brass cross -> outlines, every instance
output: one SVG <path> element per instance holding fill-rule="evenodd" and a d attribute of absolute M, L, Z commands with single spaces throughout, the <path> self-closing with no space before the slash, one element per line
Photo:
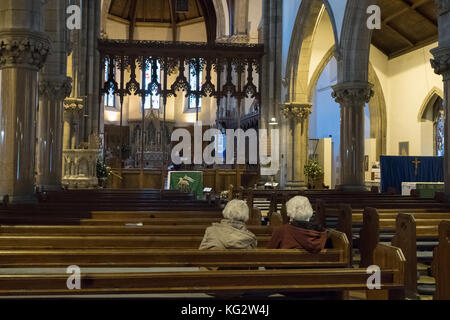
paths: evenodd
<path fill-rule="evenodd" d="M 422 161 L 418 160 L 417 156 L 413 162 L 412 160 L 412 164 L 416 165 L 415 166 L 415 176 L 417 176 L 418 166 L 421 162 Z"/>

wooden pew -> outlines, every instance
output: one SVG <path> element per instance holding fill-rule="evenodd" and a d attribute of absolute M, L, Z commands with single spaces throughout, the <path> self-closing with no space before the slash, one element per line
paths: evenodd
<path fill-rule="evenodd" d="M 103 219 L 81 219 L 78 224 L 82 225 L 101 226 L 109 225 L 112 226 L 123 226 L 127 224 L 135 225 L 137 224 L 141 224 L 145 226 L 150 225 L 170 225 L 174 226 L 181 225 L 210 225 L 215 222 L 220 222 L 222 218 L 192 218 L 188 219 L 172 218 L 138 218 L 116 219 L 111 219 L 105 218 Z"/>
<path fill-rule="evenodd" d="M 401 213 L 397 217 L 395 235 L 392 241 L 392 245 L 400 248 L 405 256 L 406 260 L 405 269 L 405 290 L 407 296 L 415 297 L 417 294 L 417 239 L 422 238 L 438 238 L 438 233 L 437 226 L 420 226 L 420 220 L 416 220 L 413 215 Z"/>
<path fill-rule="evenodd" d="M 34 226 L 30 225 L 8 226 L 0 226 L 0 235 L 32 235 L 36 236 L 55 235 L 150 235 L 196 235 L 200 236 L 204 235 L 206 228 L 210 226 L 206 224 L 204 225 L 156 225 L 134 226 L 113 226 L 109 225 L 89 226 Z M 257 226 L 249 225 L 247 229 L 257 235 L 271 235 L 273 228 L 268 226 Z"/>
<path fill-rule="evenodd" d="M 53 249 L 76 248 L 198 248 L 203 238 L 203 235 L 181 236 L 148 236 L 140 235 L 136 236 L 122 235 L 98 235 L 94 236 L 90 235 L 52 236 L 36 236 L 0 235 L 0 249 L 10 249 L 14 248 L 29 249 Z M 263 236 L 257 236 L 258 244 L 258 248 L 265 248 L 271 237 L 268 234 Z"/>
<path fill-rule="evenodd" d="M 327 228 L 326 217 L 334 217 L 338 219 L 336 229 L 346 234 L 349 240 L 353 239 L 352 224 L 353 220 L 352 215 L 352 208 L 347 204 L 341 204 L 335 208 L 325 208 L 325 202 L 321 200 L 317 200 L 317 207 L 315 215 L 315 222 L 325 228 Z"/>
<path fill-rule="evenodd" d="M 205 210 L 203 211 L 167 211 L 163 212 L 159 211 L 138 212 L 134 211 L 93 211 L 91 215 L 93 219 L 105 220 L 106 219 L 112 220 L 117 219 L 123 220 L 134 219 L 199 219 L 203 218 L 214 219 L 223 219 L 222 211 L 211 211 Z M 247 223 L 249 225 L 261 225 L 262 219 L 260 210 L 256 208 L 252 208 L 249 212 L 249 219 Z"/>
<path fill-rule="evenodd" d="M 411 214 L 399 213 L 396 219 L 395 234 L 391 242 L 393 246 L 397 247 L 401 249 L 406 259 L 405 268 L 405 286 L 406 296 L 415 299 L 417 296 L 417 239 L 433 239 L 438 237 L 437 225 L 439 220 L 433 219 L 436 225 L 430 225 L 428 220 L 415 219 L 415 216 Z M 373 251 L 379 242 L 380 230 L 380 221 L 383 221 L 376 209 L 372 208 L 367 208 L 364 212 L 364 217 L 363 228 L 361 229 L 360 236 L 361 267 L 366 267 L 373 264 Z M 428 213 L 428 215 L 433 215 L 433 213 Z M 428 223 L 422 223 L 423 220 Z"/>
<path fill-rule="evenodd" d="M 349 267 L 349 244 L 345 234 L 329 229 L 328 236 L 332 244 L 332 249 L 323 249 L 320 253 L 312 254 L 304 250 L 259 249 L 251 250 L 209 250 L 186 249 L 179 250 L 175 249 L 144 249 L 140 248 L 122 249 L 93 249 L 89 248 L 79 249 L 35 250 L 20 250 L 16 249 L 6 250 L 0 250 L 0 268 L 35 268 L 66 267 L 70 265 L 76 265 L 80 267 L 199 267 L 213 267 L 219 265 L 223 267 L 244 267 L 253 266 L 262 267 L 266 266 L 275 268 L 282 267 L 302 268 L 311 267 Z"/>
<path fill-rule="evenodd" d="M 269 294 L 280 292 L 309 292 L 318 290 L 331 291 L 365 290 L 367 286 L 367 275 L 365 269 L 346 269 L 260 270 L 177 272 L 139 273 L 86 273 L 81 275 L 81 290 L 67 290 L 67 274 L 34 274 L 12 275 L 0 275 L 0 296 L 55 295 L 116 294 L 201 293 L 217 295 L 222 294 L 263 293 Z M 399 281 L 400 271 L 396 269 L 387 269 L 382 271 L 381 277 L 383 290 L 389 292 L 389 299 L 401 299 L 403 284 Z"/>
<path fill-rule="evenodd" d="M 206 211 L 142 211 L 92 211 L 91 217 L 95 219 L 126 219 L 133 218 L 131 219 L 144 218 L 204 218 L 223 218 L 221 211 L 209 211 L 205 210 Z"/>
<path fill-rule="evenodd" d="M 209 251 L 193 249 L 144 249 L 134 248 L 132 249 L 94 249 L 50 250 L 1 250 L 2 257 L 0 268 L 47 268 L 66 267 L 70 265 L 76 265 L 80 267 L 147 267 L 151 268 L 162 267 L 214 267 L 219 265 L 223 267 L 242 268 L 251 267 L 292 268 L 319 267 L 347 267 L 347 262 L 341 249 L 324 249 L 321 253 L 311 254 L 303 250 L 258 249 L 252 250 L 215 250 Z"/>
<path fill-rule="evenodd" d="M 240 294 L 245 293 L 309 292 L 318 290 L 333 291 L 366 290 L 368 276 L 365 269 L 342 268 L 310 268 L 306 269 L 274 270 L 245 270 L 233 271 L 229 270 L 185 272 L 114 273 L 101 274 L 93 273 L 81 273 L 81 290 L 68 290 L 67 285 L 67 274 L 20 274 L 0 275 L 0 295 L 4 296 L 19 295 L 57 295 L 101 294 L 164 293 L 210 293 L 214 294 L 227 293 Z M 367 293 L 368 298 L 375 299 L 404 299 L 404 260 L 399 249 L 389 246 L 379 245 L 374 252 L 376 261 L 381 268 L 381 282 L 382 290 Z M 234 253 L 225 253 L 213 263 L 218 266 L 227 266 L 229 260 L 224 257 L 229 257 Z M 240 263 L 244 266 L 255 266 L 252 261 L 253 255 L 243 255 Z M 213 251 L 206 251 L 205 256 L 218 255 Z M 249 259 L 248 264 L 244 259 Z M 314 256 L 308 254 L 309 258 Z"/>
<path fill-rule="evenodd" d="M 379 241 L 380 235 L 380 230 L 401 231 L 410 226 L 412 226 L 408 231 L 415 233 L 414 240 L 418 237 L 428 237 L 433 238 L 437 237 L 438 224 L 443 220 L 450 220 L 450 213 L 423 213 L 417 212 L 409 214 L 402 213 L 385 215 L 374 208 L 367 207 L 364 211 L 362 227 L 360 231 L 360 245 L 361 259 L 360 266 L 366 267 L 372 264 L 372 253 Z M 400 240 L 401 235 L 399 233 L 396 240 Z M 400 220 L 402 229 L 398 228 Z M 396 216 L 395 220 L 391 219 Z"/>
<path fill-rule="evenodd" d="M 439 245 L 434 248 L 433 254 L 432 273 L 436 280 L 436 289 L 434 299 L 439 300 L 450 300 L 450 232 L 450 221 L 442 221 L 439 225 Z"/>

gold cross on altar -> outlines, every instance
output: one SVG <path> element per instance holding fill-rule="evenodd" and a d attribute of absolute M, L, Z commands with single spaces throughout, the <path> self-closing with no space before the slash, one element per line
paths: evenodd
<path fill-rule="evenodd" d="M 415 176 L 417 176 L 418 166 L 421 162 L 422 161 L 418 160 L 417 156 L 413 162 L 412 160 L 412 164 L 416 165 L 415 166 Z"/>

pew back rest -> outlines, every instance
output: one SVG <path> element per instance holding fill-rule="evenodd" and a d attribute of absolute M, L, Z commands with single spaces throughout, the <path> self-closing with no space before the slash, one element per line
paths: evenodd
<path fill-rule="evenodd" d="M 450 221 L 442 221 L 439 226 L 439 245 L 435 247 L 433 252 L 432 273 L 436 280 L 436 289 L 435 293 L 434 298 L 438 300 L 450 300 L 450 232 Z"/>

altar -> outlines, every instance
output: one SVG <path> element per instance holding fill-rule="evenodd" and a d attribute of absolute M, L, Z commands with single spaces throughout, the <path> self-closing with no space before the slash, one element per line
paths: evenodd
<path fill-rule="evenodd" d="M 402 195 L 404 196 L 408 196 L 411 194 L 411 190 L 415 189 L 419 192 L 419 196 L 422 198 L 434 198 L 435 193 L 438 192 L 443 192 L 444 190 L 444 182 L 402 182 Z"/>
<path fill-rule="evenodd" d="M 190 193 L 196 195 L 197 199 L 201 199 L 203 195 L 203 171 L 168 171 L 168 184 L 167 189 L 172 190 L 177 190 L 183 192 Z"/>
<path fill-rule="evenodd" d="M 422 188 L 423 190 L 432 185 L 440 185 L 444 181 L 443 166 L 443 157 L 433 157 L 391 156 L 380 156 L 381 170 L 381 191 L 386 193 L 389 189 L 397 191 L 395 193 L 410 193 L 410 188 L 416 187 L 417 189 Z M 402 183 L 406 183 L 403 191 Z M 411 185 L 411 183 L 416 183 L 416 185 Z"/>

